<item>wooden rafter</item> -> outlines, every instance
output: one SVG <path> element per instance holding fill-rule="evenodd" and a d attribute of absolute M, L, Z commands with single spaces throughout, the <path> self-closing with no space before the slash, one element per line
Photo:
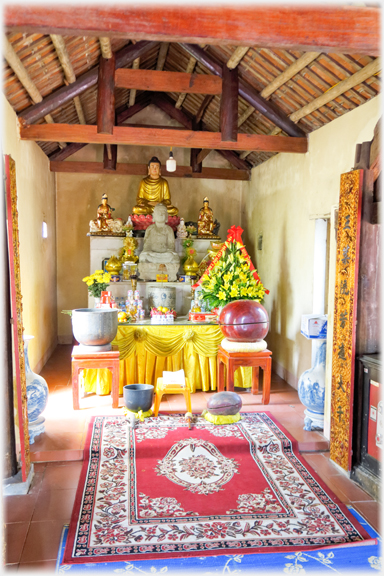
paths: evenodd
<path fill-rule="evenodd" d="M 112 51 L 110 39 L 109 37 L 99 37 L 99 40 L 101 52 L 103 58 L 108 59 L 112 57 Z"/>
<path fill-rule="evenodd" d="M 193 57 L 192 56 L 189 60 L 186 71 L 187 74 L 192 74 L 194 70 L 197 60 Z M 179 96 L 177 101 L 175 105 L 176 108 L 180 109 L 185 99 L 187 94 L 182 92 Z"/>
<path fill-rule="evenodd" d="M 157 61 L 156 68 L 157 71 L 161 71 L 163 70 L 168 51 L 169 47 L 169 43 L 166 42 L 162 42 L 160 46 L 158 57 Z"/>
<path fill-rule="evenodd" d="M 204 114 L 209 105 L 214 97 L 213 95 L 207 95 L 204 99 L 196 115 L 196 120 L 198 123 L 201 119 L 202 120 Z"/>
<path fill-rule="evenodd" d="M 76 77 L 65 44 L 64 40 L 62 36 L 58 35 L 51 34 L 51 39 L 54 46 L 63 70 L 66 80 L 70 83 L 76 82 Z M 86 121 L 79 95 L 73 98 L 76 110 L 80 124 L 86 124 Z"/>
<path fill-rule="evenodd" d="M 380 72 L 381 68 L 381 62 L 380 58 L 377 58 L 369 63 L 369 64 L 354 74 L 335 85 L 320 96 L 290 115 L 290 119 L 295 122 L 297 122 L 302 118 L 310 114 L 321 107 L 325 105 L 354 87 L 360 84 L 370 77 Z M 271 135 L 276 135 L 281 131 L 276 127 L 271 133 Z"/>
<path fill-rule="evenodd" d="M 86 90 L 96 85 L 98 80 L 98 66 L 96 66 L 77 78 L 75 82 L 67 86 L 60 88 L 44 98 L 41 102 L 22 111 L 19 115 L 20 123 L 27 124 L 33 123 L 66 103 Z M 116 61 L 116 68 L 120 68 L 128 65 L 132 63 L 134 59 L 142 56 L 156 44 L 155 42 L 142 41 L 134 45 L 130 44 L 115 53 Z"/>
<path fill-rule="evenodd" d="M 145 70 L 121 68 L 115 71 L 115 83 L 117 87 L 129 89 L 133 88 L 138 90 L 160 92 L 193 93 L 213 95 L 221 94 L 222 90 L 222 82 L 221 78 L 211 75 L 149 70 Z"/>
<path fill-rule="evenodd" d="M 162 169 L 162 175 L 166 177 L 214 179 L 245 181 L 250 179 L 250 171 L 243 170 L 216 168 L 202 168 L 202 172 L 193 172 L 191 166 L 182 166 L 178 165 L 175 172 L 168 172 Z M 104 167 L 104 163 L 92 162 L 82 162 L 78 161 L 74 162 L 69 161 L 65 162 L 55 161 L 50 161 L 50 170 L 53 172 L 78 173 L 111 174 L 111 170 Z M 136 175 L 141 176 L 147 172 L 147 164 L 134 164 L 118 163 L 113 173 L 115 175 Z"/>
<path fill-rule="evenodd" d="M 290 65 L 261 91 L 260 96 L 266 99 L 279 88 L 286 83 L 318 57 L 320 53 L 318 52 L 307 52 Z M 249 106 L 241 116 L 238 122 L 238 127 L 240 127 L 249 117 L 255 110 L 254 106 Z"/>
<path fill-rule="evenodd" d="M 247 53 L 250 47 L 248 46 L 238 46 L 227 62 L 227 66 L 229 69 L 233 69 L 237 67 L 243 58 Z"/>
<path fill-rule="evenodd" d="M 3 41 L 4 56 L 12 70 L 26 90 L 32 100 L 36 104 L 42 102 L 43 98 L 38 89 L 25 68 L 6 36 L 4 36 Z M 45 114 L 44 118 L 47 123 L 53 124 L 54 120 L 50 114 Z M 58 141 L 60 148 L 65 148 L 66 143 Z"/>
<path fill-rule="evenodd" d="M 204 39 L 207 43 L 240 46 L 275 47 L 290 50 L 312 50 L 380 55 L 380 9 L 375 7 L 357 6 L 270 6 L 264 5 L 240 7 L 194 6 L 134 6 L 112 7 L 64 5 L 51 7 L 44 5 L 31 6 L 12 3 L 4 7 L 3 20 L 6 30 L 12 31 L 66 34 L 73 36 L 113 36 L 136 39 L 146 39 L 169 42 L 184 42 L 199 43 Z"/>
<path fill-rule="evenodd" d="M 112 134 L 98 134 L 96 126 L 90 126 L 62 124 L 46 124 L 44 125 L 33 125 L 20 129 L 20 138 L 24 140 L 45 141 L 54 141 L 63 140 L 69 142 L 77 142 L 103 144 L 118 144 L 152 146 L 154 142 L 159 146 L 170 146 L 186 148 L 205 148 L 225 150 L 247 150 L 276 152 L 307 153 L 307 138 L 257 135 L 253 134 L 238 134 L 237 142 L 226 142 L 221 140 L 221 133 L 215 132 L 154 128 L 115 126 Z"/>
<path fill-rule="evenodd" d="M 136 94 L 136 88 L 132 88 L 130 89 L 129 100 L 129 107 L 131 107 L 135 104 Z M 138 70 L 140 66 L 140 58 L 138 58 L 133 61 L 132 68 L 134 70 Z"/>

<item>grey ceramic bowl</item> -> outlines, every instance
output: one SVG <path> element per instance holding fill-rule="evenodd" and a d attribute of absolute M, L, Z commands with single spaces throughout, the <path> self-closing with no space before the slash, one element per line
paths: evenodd
<path fill-rule="evenodd" d="M 72 311 L 72 326 L 74 337 L 80 344 L 88 346 L 97 346 L 109 344 L 116 337 L 118 326 L 117 309 L 107 309 L 85 308 L 83 309 L 76 309 Z"/>
<path fill-rule="evenodd" d="M 137 412 L 141 410 L 144 412 L 148 411 L 151 407 L 153 402 L 154 389 L 154 385 L 144 384 L 132 384 L 123 386 L 123 397 L 125 405 L 127 409 L 132 411 Z"/>

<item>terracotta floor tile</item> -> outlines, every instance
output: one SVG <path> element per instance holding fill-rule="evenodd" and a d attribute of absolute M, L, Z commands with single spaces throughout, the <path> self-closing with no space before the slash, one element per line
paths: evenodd
<path fill-rule="evenodd" d="M 32 517 L 32 523 L 50 520 L 61 520 L 65 523 L 70 521 L 71 515 L 76 493 L 76 488 L 65 490 L 41 490 Z"/>
<path fill-rule="evenodd" d="M 380 534 L 382 534 L 381 509 L 381 507 L 379 503 L 375 501 L 365 501 L 361 502 L 353 502 L 352 505 L 355 510 L 360 513 L 371 526 Z"/>
<path fill-rule="evenodd" d="M 352 481 L 347 478 L 343 475 L 339 474 L 326 479 L 326 483 L 330 488 L 342 502 L 347 504 L 351 503 L 353 505 L 354 502 L 373 501 L 371 497 Z"/>
<path fill-rule="evenodd" d="M 4 520 L 6 523 L 23 522 L 28 522 L 31 520 L 33 512 L 38 496 L 37 490 L 35 493 L 31 494 L 16 496 L 7 496 L 3 498 L 4 512 Z"/>
<path fill-rule="evenodd" d="M 46 465 L 45 461 L 41 463 L 34 463 L 34 474 L 29 491 L 29 494 L 34 494 L 39 492 L 44 475 L 46 466 Z M 32 455 L 32 451 L 31 454 L 31 459 L 33 462 Z"/>
<path fill-rule="evenodd" d="M 336 466 L 324 454 L 316 453 L 303 453 L 302 455 L 306 461 L 310 464 L 314 470 L 316 470 L 320 477 L 323 478 L 331 477 L 340 474 L 340 472 Z"/>
<path fill-rule="evenodd" d="M 81 447 L 82 433 L 79 433 L 62 430 L 52 433 L 45 433 L 38 437 L 35 442 L 31 447 L 31 451 L 35 452 L 59 449 L 61 450 L 66 449 L 80 449 Z"/>
<path fill-rule="evenodd" d="M 5 558 L 6 563 L 11 564 L 17 563 L 20 561 L 23 549 L 26 539 L 29 527 L 29 522 L 19 522 L 15 523 L 6 524 L 5 529 L 5 539 L 6 543 Z"/>
<path fill-rule="evenodd" d="M 38 562 L 44 560 L 56 560 L 58 552 L 61 534 L 64 522 L 61 520 L 56 521 L 47 521 L 31 522 L 20 561 L 21 563 Z"/>
<path fill-rule="evenodd" d="M 32 572 L 36 571 L 40 573 L 41 572 L 48 572 L 53 573 L 55 572 L 56 562 L 55 560 L 46 560 L 46 561 L 23 563 L 19 563 L 19 572 L 24 570 L 28 572 Z"/>
<path fill-rule="evenodd" d="M 57 490 L 62 489 L 64 490 L 77 488 L 78 483 L 82 466 L 82 462 L 73 462 L 66 465 L 61 465 L 61 463 L 47 465 L 41 489 L 44 490 Z"/>
<path fill-rule="evenodd" d="M 33 453 L 31 451 L 31 461 L 35 463 L 43 463 L 69 461 L 79 461 L 83 460 L 83 440 L 81 443 L 81 449 L 77 450 L 60 450 L 44 451 Z"/>

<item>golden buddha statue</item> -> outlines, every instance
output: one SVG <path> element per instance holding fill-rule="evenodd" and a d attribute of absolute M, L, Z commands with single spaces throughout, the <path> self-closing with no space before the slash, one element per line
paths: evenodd
<path fill-rule="evenodd" d="M 206 196 L 203 201 L 203 206 L 200 210 L 197 224 L 198 226 L 198 237 L 213 238 L 217 238 L 217 236 L 213 233 L 214 225 L 215 227 L 212 209 L 209 206 L 209 201 Z"/>
<path fill-rule="evenodd" d="M 169 216 L 176 216 L 178 213 L 178 209 L 171 204 L 171 199 L 168 181 L 161 177 L 161 163 L 157 157 L 152 157 L 148 164 L 148 176 L 141 181 L 137 197 L 137 204 L 133 209 L 133 213 L 138 215 L 145 214 L 143 215 L 152 214 L 154 207 L 159 203 L 165 204 Z"/>

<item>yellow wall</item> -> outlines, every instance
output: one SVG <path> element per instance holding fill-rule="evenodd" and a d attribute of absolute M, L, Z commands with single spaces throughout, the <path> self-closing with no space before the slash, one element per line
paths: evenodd
<path fill-rule="evenodd" d="M 10 154 L 16 163 L 16 180 L 18 199 L 20 254 L 21 288 L 22 292 L 24 334 L 29 334 L 35 336 L 29 346 L 29 357 L 31 368 L 38 372 L 49 357 L 57 343 L 57 331 L 56 266 L 56 225 L 55 202 L 55 177 L 49 170 L 49 160 L 36 143 L 27 141 L 20 141 L 18 137 L 16 114 L 3 95 L 3 117 L 2 148 L 3 154 Z M 48 223 L 48 239 L 42 239 L 42 225 L 43 219 Z"/>
<path fill-rule="evenodd" d="M 86 235 L 89 230 L 89 221 L 94 218 L 103 193 L 107 192 L 109 204 L 115 208 L 114 217 L 121 217 L 125 222 L 135 204 L 141 176 L 129 176 L 57 173 L 57 250 L 58 272 L 58 333 L 60 342 L 70 342 L 72 332 L 69 316 L 61 314 L 61 310 L 87 306 L 87 289 L 81 278 L 90 273 L 89 239 Z M 241 225 L 241 197 L 242 183 L 235 181 L 177 178 L 168 177 L 172 202 L 179 210 L 179 215 L 187 220 L 196 221 L 204 197 L 208 196 L 215 217 L 221 223 L 220 234 L 225 240 L 227 230 L 231 225 Z M 168 157 L 169 149 L 162 147 L 118 146 L 118 162 L 135 163 L 147 163 L 152 156 L 157 155 L 163 165 Z M 135 116 L 134 122 L 174 126 L 179 125 L 156 107 L 151 106 Z M 99 145 L 89 145 L 67 159 L 71 161 L 83 161 L 102 162 L 103 147 Z M 230 168 L 230 164 L 213 150 L 204 162 L 204 166 Z M 173 149 L 175 159 L 179 165 L 190 165 L 190 149 Z"/>
<path fill-rule="evenodd" d="M 267 337 L 268 347 L 273 351 L 273 368 L 295 388 L 302 372 L 311 367 L 311 343 L 300 334 L 301 315 L 312 313 L 313 283 L 313 263 L 315 220 L 310 216 L 330 214 L 332 206 L 338 205 L 340 174 L 353 168 L 356 143 L 372 140 L 374 127 L 380 117 L 380 96 L 370 101 L 311 134 L 309 138 L 309 150 L 305 155 L 291 154 L 280 154 L 252 170 L 252 181 L 243 183 L 243 210 L 242 225 L 245 230 L 244 237 L 251 257 L 254 261 L 263 282 L 271 292 L 265 299 L 265 306 L 270 316 L 270 331 Z M 331 278 L 335 265 L 334 232 L 331 236 L 330 266 L 329 273 Z M 329 312 L 332 312 L 333 294 L 333 284 L 331 279 L 328 296 Z M 263 234 L 263 248 L 257 251 L 257 237 Z M 332 315 L 330 315 L 327 334 L 332 334 Z"/>

